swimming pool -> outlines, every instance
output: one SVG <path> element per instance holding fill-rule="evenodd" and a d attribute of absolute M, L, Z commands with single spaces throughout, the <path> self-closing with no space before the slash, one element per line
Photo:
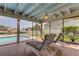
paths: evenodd
<path fill-rule="evenodd" d="M 17 40 L 17 36 L 8 36 L 6 37 L 0 37 L 0 45 L 11 43 L 18 41 Z M 20 35 L 20 41 L 28 40 L 32 38 L 29 36 L 24 35 Z"/>

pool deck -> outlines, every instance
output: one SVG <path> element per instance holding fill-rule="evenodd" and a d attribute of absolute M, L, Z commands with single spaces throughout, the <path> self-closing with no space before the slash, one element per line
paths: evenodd
<path fill-rule="evenodd" d="M 0 56 L 11 56 L 9 55 L 14 56 L 25 56 L 25 54 L 24 50 L 26 46 L 28 47 L 25 43 L 26 41 L 30 41 L 29 40 L 25 40 L 25 41 L 18 43 L 14 42 L 16 43 L 7 44 L 2 46 L 0 46 Z M 63 55 L 66 56 L 79 56 L 79 45 L 72 44 L 68 43 L 61 42 L 57 42 L 56 45 L 57 48 L 61 50 Z M 41 41 L 42 42 L 41 38 L 37 37 L 37 40 L 35 36 L 34 38 L 33 36 L 34 40 Z M 16 36 L 14 35 L 8 35 L 9 36 Z M 27 52 L 29 50 L 27 47 Z M 8 36 L 6 35 L 4 35 L 4 36 Z"/>
<path fill-rule="evenodd" d="M 15 43 L 2 46 L 0 46 L 0 56 L 27 56 L 29 55 L 25 54 L 27 51 L 28 54 L 28 51 L 31 49 L 29 49 L 27 44 L 24 43 L 27 41 L 23 41 L 25 42 Z M 65 56 L 79 56 L 79 45 L 75 45 L 69 44 L 59 43 L 59 41 L 56 45 L 56 47 L 62 51 L 62 55 Z M 26 49 L 26 51 L 25 53 L 24 50 L 24 49 Z M 25 48 L 26 46 L 28 48 Z M 64 44 L 64 45 L 63 46 L 63 44 Z"/>
<path fill-rule="evenodd" d="M 33 52 L 29 46 L 30 45 L 25 44 L 25 42 L 21 42 L 19 43 L 15 43 L 3 46 L 0 46 L 0 56 L 36 56 L 34 52 Z"/>
<path fill-rule="evenodd" d="M 23 46 L 26 46 L 25 43 L 21 42 L 22 43 L 16 43 L 3 46 L 0 47 L 0 56 L 24 56 L 24 49 L 25 47 Z"/>
<path fill-rule="evenodd" d="M 9 35 L 11 34 L 5 35 L 7 34 L 1 35 L 0 33 L 0 37 L 5 37 L 12 36 L 16 36 L 18 34 L 13 34 Z"/>
<path fill-rule="evenodd" d="M 62 42 L 58 42 L 57 44 L 56 42 L 56 47 L 60 49 L 62 52 L 63 56 L 79 56 L 79 45 L 67 43 Z"/>

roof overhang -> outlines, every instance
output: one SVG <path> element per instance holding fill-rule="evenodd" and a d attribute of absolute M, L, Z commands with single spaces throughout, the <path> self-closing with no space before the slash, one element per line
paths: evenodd
<path fill-rule="evenodd" d="M 17 17 L 23 20 L 28 20 L 29 21 L 42 23 L 43 22 L 53 21 L 65 19 L 74 17 L 78 17 L 79 15 L 79 7 L 78 9 L 79 4 L 75 3 L 77 4 L 74 3 L 68 4 L 63 3 L 62 5 L 62 3 L 58 4 L 54 3 L 48 4 L 41 4 L 37 3 L 39 4 L 34 4 L 30 6 L 30 4 L 20 4 L 19 2 L 18 6 L 14 6 L 17 7 L 13 10 L 11 10 L 11 6 L 7 7 L 9 6 L 5 6 L 8 5 L 4 3 L 4 6 L 2 7 L 0 7 L 0 15 L 5 16 L 12 17 L 13 18 L 17 18 Z M 50 19 L 51 20 L 47 19 L 49 20 L 45 20 L 43 17 L 45 16 L 46 12 L 47 12 Z M 18 9 L 21 10 L 22 8 L 23 7 L 24 7 L 23 10 L 25 7 L 25 11 L 21 12 L 18 11 Z M 27 9 L 29 10 L 26 9 L 27 7 L 27 6 L 31 7 Z M 16 4 L 12 4 L 13 6 L 12 7 Z M 37 15 L 39 17 L 36 17 Z M 43 8 L 45 9 L 40 9 Z M 34 16 L 35 14 L 36 16 Z M 20 7 L 21 6 L 21 9 Z"/>

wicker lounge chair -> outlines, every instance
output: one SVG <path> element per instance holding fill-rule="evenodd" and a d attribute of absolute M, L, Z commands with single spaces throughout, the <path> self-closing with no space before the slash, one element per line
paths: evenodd
<path fill-rule="evenodd" d="M 25 43 L 30 47 L 28 48 L 32 50 L 31 51 L 30 50 L 27 54 L 25 50 L 27 49 L 24 50 L 27 56 L 28 53 L 30 54 L 28 55 L 39 55 L 37 56 L 41 55 L 41 56 L 45 55 L 43 56 L 48 55 L 55 55 L 56 51 L 54 52 L 55 51 L 51 51 L 53 50 L 49 48 L 51 47 L 49 47 L 51 43 L 52 43 L 56 36 L 57 35 L 53 33 L 51 34 L 45 35 L 45 40 L 43 42 L 35 41 L 30 41 Z M 57 41 L 60 35 L 59 33 L 59 36 L 57 36 L 57 37 L 56 41 L 53 42 L 57 43 L 55 42 Z"/>

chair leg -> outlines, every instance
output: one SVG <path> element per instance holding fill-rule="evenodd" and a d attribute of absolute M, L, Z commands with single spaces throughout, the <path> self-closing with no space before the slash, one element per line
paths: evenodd
<path fill-rule="evenodd" d="M 50 50 L 50 54 L 48 55 L 52 56 L 50 55 L 55 56 L 56 55 L 57 49 L 54 51 L 52 49 L 48 48 L 47 48 L 49 52 Z"/>

